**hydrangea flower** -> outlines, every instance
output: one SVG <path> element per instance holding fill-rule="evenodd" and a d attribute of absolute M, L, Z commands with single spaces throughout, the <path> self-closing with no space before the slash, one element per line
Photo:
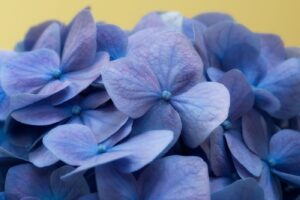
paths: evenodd
<path fill-rule="evenodd" d="M 43 142 L 47 149 L 48 149 L 58 158 L 69 165 L 80 166 L 76 169 L 67 175 L 70 175 L 101 165 L 115 161 L 116 166 L 123 172 L 132 172 L 141 168 L 153 160 L 162 153 L 164 149 L 168 146 L 173 139 L 173 134 L 171 131 L 161 130 L 150 131 L 129 139 L 119 144 L 131 131 L 122 130 L 105 140 L 97 141 L 95 135 L 88 127 L 77 124 L 62 125 L 53 129 L 43 138 Z"/>
<path fill-rule="evenodd" d="M 243 127 L 242 137 L 238 132 L 234 131 L 225 135 L 227 143 L 233 158 L 233 161 L 238 173 L 242 177 L 256 177 L 264 190 L 266 196 L 270 199 L 281 199 L 281 189 L 279 185 L 279 178 L 299 186 L 300 182 L 299 166 L 300 138 L 300 133 L 294 130 L 284 129 L 279 131 L 271 136 L 268 131 L 266 123 L 263 118 L 259 113 L 253 110 L 243 117 Z M 256 127 L 252 125 L 256 123 Z"/>
<path fill-rule="evenodd" d="M 188 40 L 178 33 L 165 31 L 145 30 L 133 35 L 129 38 L 128 51 L 127 56 L 112 62 L 109 66 L 105 67 L 102 73 L 103 82 L 110 97 L 118 109 L 133 118 L 143 117 L 149 110 L 154 109 L 157 114 L 170 113 L 167 119 L 175 121 L 175 125 L 182 123 L 184 132 L 183 137 L 188 146 L 195 147 L 205 140 L 210 133 L 227 118 L 227 114 L 229 105 L 229 96 L 228 92 L 223 85 L 217 83 L 207 82 L 203 82 L 203 71 L 201 58 L 196 53 Z M 175 134 L 182 130 L 174 130 Z M 148 122 L 150 125 L 154 123 Z"/>

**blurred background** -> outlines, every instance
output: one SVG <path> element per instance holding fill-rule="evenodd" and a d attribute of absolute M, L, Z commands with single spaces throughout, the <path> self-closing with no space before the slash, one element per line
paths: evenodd
<path fill-rule="evenodd" d="M 258 32 L 267 32 L 279 34 L 283 39 L 287 46 L 300 46 L 300 0 L 0 0 L 0 22 L 1 26 L 0 49 L 12 49 L 16 42 L 20 41 L 30 26 L 37 24 L 48 19 L 57 19 L 65 22 L 69 22 L 75 14 L 83 8 L 88 6 L 91 7 L 93 13 L 96 20 L 115 24 L 127 29 L 132 28 L 142 16 L 151 11 L 179 11 L 186 16 L 191 17 L 203 12 L 216 11 L 229 13 L 239 22 L 246 25 L 252 30 Z"/>

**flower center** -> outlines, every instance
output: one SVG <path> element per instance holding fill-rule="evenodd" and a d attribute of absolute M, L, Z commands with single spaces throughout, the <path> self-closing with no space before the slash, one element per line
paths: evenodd
<path fill-rule="evenodd" d="M 274 158 L 270 158 L 267 160 L 267 163 L 270 167 L 274 167 L 276 164 L 276 160 Z"/>
<path fill-rule="evenodd" d="M 57 79 L 61 79 L 62 75 L 62 72 L 60 70 L 56 70 L 54 71 L 53 71 L 51 75 L 52 75 L 52 78 L 56 80 Z"/>
<path fill-rule="evenodd" d="M 76 105 L 72 107 L 72 114 L 75 115 L 79 115 L 81 113 L 82 109 L 80 106 Z"/>
<path fill-rule="evenodd" d="M 107 150 L 107 149 L 106 145 L 102 144 L 98 144 L 97 150 L 98 154 L 101 154 L 106 152 Z"/>
<path fill-rule="evenodd" d="M 222 126 L 224 130 L 230 130 L 232 127 L 232 123 L 230 121 L 226 120 L 222 123 L 221 127 Z"/>
<path fill-rule="evenodd" d="M 166 101 L 169 101 L 172 96 L 172 93 L 168 91 L 164 90 L 161 95 L 161 98 Z"/>

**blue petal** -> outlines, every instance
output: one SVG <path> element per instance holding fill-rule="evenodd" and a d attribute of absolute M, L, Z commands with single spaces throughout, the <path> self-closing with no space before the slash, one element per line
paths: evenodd
<path fill-rule="evenodd" d="M 106 24 L 97 24 L 97 41 L 98 47 L 97 51 L 107 51 L 112 59 L 114 60 L 122 57 L 126 55 L 127 52 L 128 38 L 126 33 L 118 27 L 114 25 Z"/>
<path fill-rule="evenodd" d="M 183 126 L 183 138 L 186 144 L 191 147 L 196 147 L 202 143 L 214 129 L 220 125 L 228 116 L 229 105 L 230 103 L 230 99 L 228 91 L 222 84 L 211 82 L 205 82 L 198 84 L 186 92 L 180 95 L 174 97 L 171 101 L 171 103 L 179 114 L 181 118 Z"/>
<path fill-rule="evenodd" d="M 29 153 L 29 161 L 34 165 L 39 168 L 46 167 L 52 165 L 60 160 L 43 145 L 42 145 L 33 151 Z"/>
<path fill-rule="evenodd" d="M 152 130 L 154 131 L 149 131 L 134 137 L 123 143 L 116 146 L 112 148 L 112 151 L 127 152 L 131 152 L 126 158 L 119 160 L 115 163 L 116 166 L 120 171 L 130 173 L 128 172 L 133 172 L 143 167 L 151 162 L 156 158 L 160 156 L 168 146 L 169 146 L 173 139 L 173 132 L 166 130 Z"/>
<path fill-rule="evenodd" d="M 212 200 L 223 200 L 227 199 L 234 200 L 264 200 L 264 194 L 262 189 L 260 188 L 255 180 L 251 178 L 248 178 L 243 180 L 239 180 L 224 188 L 223 190 L 213 193 L 211 197 Z"/>
<path fill-rule="evenodd" d="M 208 172 L 206 163 L 202 159 L 198 157 L 186 156 L 169 156 L 155 162 L 148 166 L 142 173 L 139 178 L 138 185 L 139 189 L 140 199 L 195 199 L 208 200 L 210 199 L 209 184 Z"/>
<path fill-rule="evenodd" d="M 55 128 L 50 131 L 43 139 L 43 143 L 47 149 L 48 149 L 58 158 L 64 162 L 71 165 L 81 165 L 87 160 L 97 155 L 97 143 L 96 139 L 94 135 L 88 127 L 82 125 L 76 124 L 71 124 L 67 125 L 62 125 Z"/>
<path fill-rule="evenodd" d="M 74 170 L 74 168 L 69 166 L 63 166 L 52 172 L 50 179 L 50 183 L 53 194 L 53 198 L 56 199 L 72 200 L 77 199 L 80 197 L 89 193 L 89 188 L 88 184 L 82 174 L 75 176 L 71 177 L 68 179 L 63 180 L 62 181 L 61 176 L 73 170 Z"/>
<path fill-rule="evenodd" d="M 227 21 L 229 22 L 234 21 L 233 17 L 227 14 L 223 13 L 211 12 L 207 12 L 209 13 L 205 13 L 195 16 L 194 19 L 195 19 L 203 24 L 208 27 L 216 24 L 221 22 L 225 22 Z"/>
<path fill-rule="evenodd" d="M 109 200 L 124 199 L 138 199 L 137 186 L 136 180 L 132 174 L 126 174 L 119 171 L 111 165 L 103 165 L 105 166 L 100 166 L 96 168 L 96 178 L 97 184 L 98 198 L 101 199 Z"/>
<path fill-rule="evenodd" d="M 266 77 L 259 83 L 258 88 L 262 88 L 271 92 L 274 96 L 278 98 L 281 104 L 281 107 L 279 111 L 270 114 L 278 118 L 285 119 L 292 117 L 296 115 L 300 112 L 300 88 L 298 87 L 300 84 L 300 59 L 292 58 L 287 60 L 275 68 L 269 71 Z"/>

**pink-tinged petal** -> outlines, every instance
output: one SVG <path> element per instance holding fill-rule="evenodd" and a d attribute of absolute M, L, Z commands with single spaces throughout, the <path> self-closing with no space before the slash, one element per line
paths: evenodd
<path fill-rule="evenodd" d="M 277 97 L 281 104 L 280 110 L 277 111 L 270 114 L 278 118 L 283 119 L 287 119 L 297 115 L 300 111 L 300 88 L 298 87 L 300 83 L 300 59 L 292 58 L 287 60 L 271 70 L 269 72 L 263 80 L 259 84 L 257 87 L 267 90 L 272 93 L 276 97 Z"/>
<path fill-rule="evenodd" d="M 62 125 L 55 128 L 50 131 L 43 139 L 43 143 L 47 149 L 51 151 L 57 158 L 68 164 L 73 165 L 81 165 L 85 163 L 85 161 L 97 155 L 97 142 L 95 137 L 91 130 L 87 127 L 82 125 L 76 124 L 69 124 L 67 125 Z"/>
<path fill-rule="evenodd" d="M 227 199 L 234 200 L 264 200 L 264 193 L 262 189 L 258 184 L 255 179 L 249 178 L 243 180 L 239 180 L 226 187 L 222 190 L 219 191 L 212 194 L 211 199 L 214 200 L 223 200 Z"/>
<path fill-rule="evenodd" d="M 250 173 L 255 177 L 259 177 L 261 173 L 263 168 L 263 164 L 259 157 L 250 151 L 243 142 L 242 138 L 239 132 L 232 131 L 225 134 L 226 141 L 230 151 L 235 160 Z"/>
<path fill-rule="evenodd" d="M 92 15 L 88 9 L 83 9 L 74 19 L 70 27 L 63 51 L 62 62 L 62 69 L 66 72 L 77 71 L 85 68 L 92 64 L 96 56 L 96 50 L 97 46 L 96 37 L 96 25 L 93 19 Z"/>
<path fill-rule="evenodd" d="M 293 175 L 297 175 L 300 176 L 300 170 L 299 172 L 300 164 L 300 134 L 298 131 L 287 129 L 283 129 L 272 136 L 270 143 L 270 153 L 268 159 L 273 168 L 279 171 Z"/>
<path fill-rule="evenodd" d="M 111 63 L 108 67 L 103 70 L 102 76 L 105 87 L 109 95 L 117 108 L 121 111 L 133 118 L 138 118 L 144 114 L 154 105 L 158 98 L 160 94 L 160 88 L 159 84 L 155 75 L 147 65 L 132 60 L 124 59 L 119 59 Z"/>
<path fill-rule="evenodd" d="M 45 48 L 53 50 L 59 55 L 60 55 L 61 49 L 61 26 L 57 23 L 52 23 L 45 29 L 38 39 L 34 45 L 33 49 L 40 49 Z"/>
<path fill-rule="evenodd" d="M 100 166 L 96 168 L 96 178 L 97 186 L 98 198 L 100 199 L 111 200 L 122 199 L 126 200 L 133 199 L 138 199 L 137 186 L 136 180 L 132 174 L 126 174 L 119 171 L 111 165 L 103 165 L 105 166 Z"/>
<path fill-rule="evenodd" d="M 154 29 L 147 29 L 132 35 L 129 39 L 129 49 L 128 56 L 145 64 L 151 69 L 158 81 L 162 89 L 170 92 L 174 95 L 176 95 L 186 91 L 201 81 L 203 81 L 203 62 L 190 41 L 181 33 L 170 31 L 157 31 Z"/>
<path fill-rule="evenodd" d="M 89 193 L 89 188 L 88 184 L 82 174 L 78 174 L 77 176 L 73 176 L 67 179 L 62 180 L 61 177 L 67 173 L 71 172 L 74 168 L 70 166 L 63 166 L 52 172 L 50 179 L 50 183 L 54 198 L 57 199 L 72 200 L 77 199 L 80 197 Z"/>
<path fill-rule="evenodd" d="M 261 175 L 258 181 L 259 183 L 259 184 L 264 191 L 264 195 L 269 199 L 267 200 L 280 200 L 282 199 L 282 195 L 281 186 L 279 181 L 277 177 L 272 174 L 268 166 L 266 165 L 265 164 Z"/>
<path fill-rule="evenodd" d="M 50 125 L 61 121 L 71 116 L 72 114 L 70 110 L 62 108 L 56 107 L 54 107 L 50 105 L 41 105 L 37 104 L 37 105 L 28 106 L 28 107 L 14 111 L 11 116 L 18 121 L 25 124 L 40 126 L 46 125 Z"/>
<path fill-rule="evenodd" d="M 198 84 L 186 92 L 171 99 L 171 103 L 179 114 L 181 118 L 183 126 L 183 138 L 186 144 L 191 147 L 196 147 L 202 143 L 209 135 L 212 131 L 220 125 L 228 116 L 229 107 L 230 103 L 230 98 L 228 90 L 222 84 L 213 82 L 206 82 Z"/>
<path fill-rule="evenodd" d="M 253 107 L 254 103 L 254 94 L 250 85 L 247 81 L 243 74 L 238 70 L 237 69 L 233 69 L 224 74 L 221 79 L 217 81 L 225 85 L 228 90 L 230 94 L 230 104 L 229 115 L 229 119 L 236 120 L 249 111 Z"/>
<path fill-rule="evenodd" d="M 7 175 L 5 185 L 5 194 L 7 199 L 21 199 L 24 197 L 34 197 L 39 199 L 43 199 L 45 197 L 51 197 L 52 195 L 51 189 L 49 185 L 49 181 L 50 173 L 49 169 L 39 169 L 30 164 L 21 164 L 23 165 L 18 165 L 9 169 Z"/>
<path fill-rule="evenodd" d="M 261 114 L 257 111 L 253 109 L 243 116 L 242 121 L 242 133 L 243 139 L 248 148 L 262 159 L 264 159 L 268 156 L 270 135 L 268 134 L 267 125 L 265 120 Z"/>
<path fill-rule="evenodd" d="M 169 156 L 155 162 L 149 165 L 142 173 L 139 178 L 138 185 L 139 189 L 140 199 L 151 200 L 159 199 L 166 200 L 181 200 L 185 199 L 204 200 L 209 200 L 210 198 L 209 182 L 207 166 L 205 162 L 201 158 L 197 157 L 189 156 Z"/>
<path fill-rule="evenodd" d="M 174 136 L 173 132 L 168 130 L 152 130 L 154 131 L 149 131 L 134 137 L 125 142 L 118 145 L 112 148 L 112 151 L 127 152 L 131 152 L 127 157 L 116 162 L 116 166 L 120 171 L 130 173 L 128 172 L 133 172 L 143 167 L 148 164 L 161 155 L 164 151 L 170 144 L 173 140 Z"/>
<path fill-rule="evenodd" d="M 95 136 L 97 142 L 100 142 L 106 139 L 111 136 L 115 133 L 127 122 L 128 118 L 126 115 L 119 111 L 113 106 L 107 106 L 107 107 L 95 110 L 91 110 L 83 111 L 82 116 L 81 114 L 81 119 L 84 125 L 88 126 L 93 132 Z"/>
<path fill-rule="evenodd" d="M 59 161 L 59 159 L 43 145 L 42 145 L 35 150 L 29 153 L 29 161 L 34 165 L 37 167 L 41 168 L 49 166 L 54 164 Z"/>

